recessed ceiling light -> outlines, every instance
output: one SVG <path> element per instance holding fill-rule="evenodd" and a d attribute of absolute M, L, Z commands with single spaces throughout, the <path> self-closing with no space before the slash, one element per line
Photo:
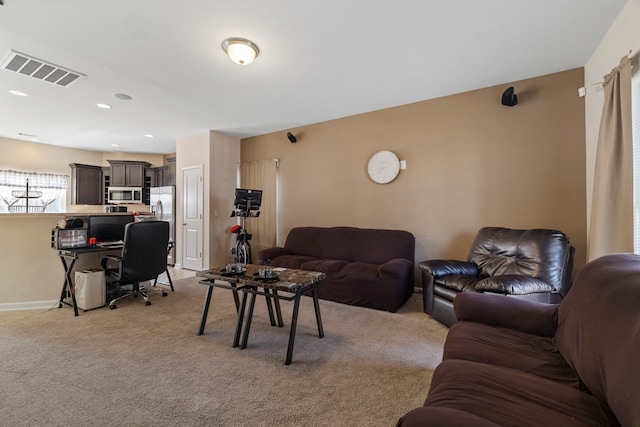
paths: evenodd
<path fill-rule="evenodd" d="M 148 138 L 154 138 L 154 135 L 152 134 L 145 134 L 144 136 Z"/>
<path fill-rule="evenodd" d="M 111 146 L 115 147 L 119 147 L 119 144 L 111 144 Z"/>
<path fill-rule="evenodd" d="M 119 99 L 124 100 L 131 100 L 132 98 L 130 95 L 122 93 L 116 93 L 114 96 Z"/>
<path fill-rule="evenodd" d="M 111 105 L 106 104 L 102 103 L 96 103 L 95 105 L 100 108 L 105 109 L 110 109 L 112 108 Z"/>
<path fill-rule="evenodd" d="M 30 96 L 26 93 L 18 90 L 9 90 L 10 93 L 14 95 L 19 96 L 25 97 Z"/>

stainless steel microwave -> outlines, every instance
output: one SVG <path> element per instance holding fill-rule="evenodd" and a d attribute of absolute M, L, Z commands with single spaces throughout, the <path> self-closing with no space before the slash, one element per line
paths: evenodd
<path fill-rule="evenodd" d="M 107 191 L 108 195 L 108 203 L 118 204 L 119 203 L 129 203 L 142 204 L 142 188 L 138 187 L 108 187 Z"/>

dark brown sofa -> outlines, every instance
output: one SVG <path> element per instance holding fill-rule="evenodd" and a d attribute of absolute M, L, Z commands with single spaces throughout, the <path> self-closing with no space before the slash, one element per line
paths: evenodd
<path fill-rule="evenodd" d="M 365 229 L 350 227 L 297 227 L 290 231 L 283 247 L 275 247 L 259 251 L 258 258 L 272 266 L 324 272 L 327 276 L 318 289 L 318 298 L 349 304 L 394 312 L 398 310 L 412 294 L 414 289 L 414 263 L 415 237 L 407 231 L 393 230 Z"/>
<path fill-rule="evenodd" d="M 554 305 L 502 297 L 490 294 L 468 293 L 458 295 L 454 304 L 458 322 L 451 327 L 445 344 L 443 361 L 434 372 L 429 393 L 423 407 L 410 411 L 401 418 L 397 425 L 403 427 L 430 426 L 640 426 L 640 283 L 640 255 L 618 254 L 603 257 L 586 265 L 579 274 L 568 294 L 559 305 Z"/>

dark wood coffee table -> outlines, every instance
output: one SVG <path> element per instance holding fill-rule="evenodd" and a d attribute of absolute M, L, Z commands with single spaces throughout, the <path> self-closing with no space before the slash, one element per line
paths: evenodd
<path fill-rule="evenodd" d="M 208 311 L 213 286 L 222 287 L 233 290 L 236 298 L 238 290 L 243 292 L 242 301 L 237 309 L 238 315 L 233 345 L 242 349 L 246 348 L 254 310 L 256 295 L 261 295 L 274 302 L 276 312 L 278 319 L 278 326 L 282 326 L 279 300 L 294 301 L 287 353 L 285 364 L 291 364 L 301 295 L 311 295 L 313 300 L 319 336 L 323 339 L 324 335 L 317 293 L 317 288 L 326 276 L 323 272 L 315 272 L 293 269 L 273 268 L 273 273 L 278 276 L 270 279 L 257 277 L 259 269 L 265 266 L 247 264 L 244 272 L 232 275 L 223 272 L 221 267 L 198 272 L 197 276 L 205 278 L 201 283 L 211 286 L 205 299 L 199 335 L 203 331 Z M 273 326 L 274 320 L 271 314 L 271 304 L 269 303 L 270 318 Z M 247 309 L 247 299 L 250 294 L 248 312 Z M 285 293 L 290 295 L 283 295 L 279 292 Z"/>

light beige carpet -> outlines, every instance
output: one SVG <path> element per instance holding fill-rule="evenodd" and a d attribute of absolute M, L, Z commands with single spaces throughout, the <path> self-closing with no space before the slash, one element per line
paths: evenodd
<path fill-rule="evenodd" d="M 269 327 L 264 299 L 258 299 L 247 350 L 231 347 L 236 318 L 230 291 L 215 288 L 205 334 L 197 336 L 205 288 L 194 278 L 174 282 L 176 291 L 163 298 L 158 292 L 151 295 L 152 306 L 144 306 L 140 298 L 123 299 L 116 310 L 104 308 L 81 313 L 75 318 L 70 307 L 41 310 L 0 312 L 0 425 L 12 426 L 394 426 L 398 418 L 409 410 L 421 405 L 426 397 L 433 370 L 441 359 L 447 329 L 421 311 L 421 295 L 414 295 L 398 314 L 320 301 L 326 338 L 318 339 L 311 297 L 302 299 L 292 365 L 284 366 L 292 303 L 282 302 L 285 328 Z"/>

